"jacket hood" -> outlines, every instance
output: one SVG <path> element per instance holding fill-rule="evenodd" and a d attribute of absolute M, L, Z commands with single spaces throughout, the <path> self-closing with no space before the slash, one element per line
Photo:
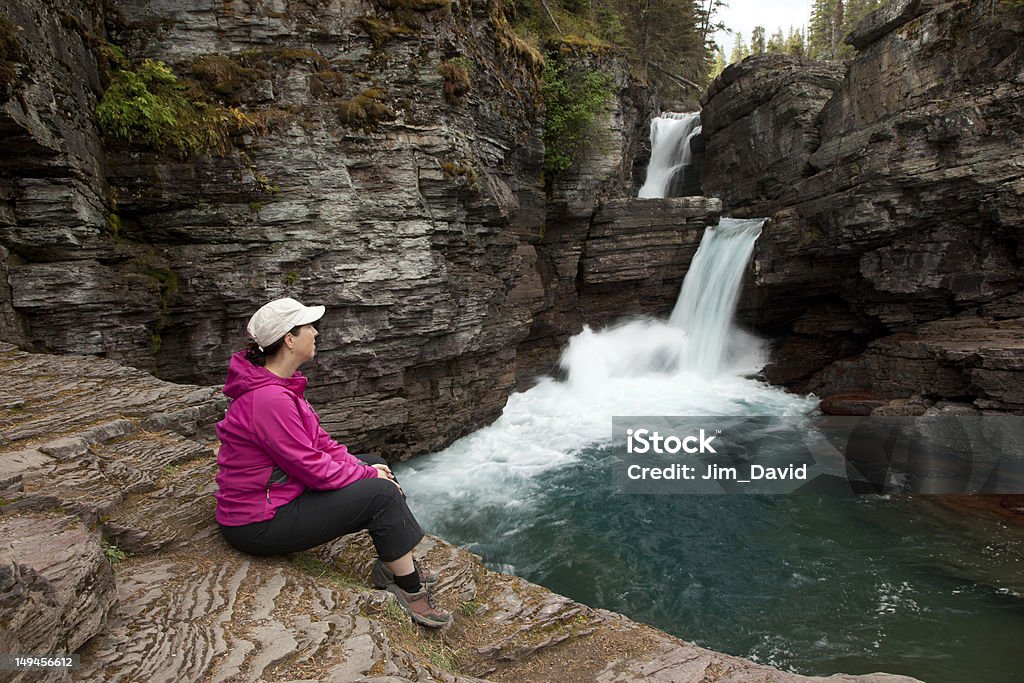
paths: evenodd
<path fill-rule="evenodd" d="M 254 364 L 245 357 L 245 351 L 239 351 L 233 355 L 230 361 L 223 391 L 228 397 L 235 399 L 247 393 L 265 386 L 278 385 L 286 388 L 299 396 L 303 396 L 308 380 L 299 371 L 289 378 L 282 378 L 263 367 Z"/>

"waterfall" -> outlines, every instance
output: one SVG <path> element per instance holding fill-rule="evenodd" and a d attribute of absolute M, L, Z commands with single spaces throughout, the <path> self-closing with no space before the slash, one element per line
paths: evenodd
<path fill-rule="evenodd" d="M 410 462 L 403 475 L 422 518 L 454 538 L 473 538 L 482 534 L 499 544 L 506 538 L 518 538 L 538 524 L 533 508 L 546 505 L 544 492 L 552 473 L 579 467 L 579 454 L 610 442 L 612 416 L 639 415 L 801 415 L 816 403 L 747 378 L 763 366 L 763 343 L 732 325 L 743 276 L 764 219 L 726 219 L 706 230 L 689 268 L 670 319 L 633 318 L 599 331 L 585 328 L 570 340 L 559 362 L 566 374 L 565 382 L 546 376 L 529 390 L 512 395 L 498 421 L 459 440 L 440 453 Z M 651 161 L 668 157 L 664 147 L 680 150 L 679 137 L 651 133 L 656 145 Z M 556 517 L 561 514 L 557 506 L 545 513 Z M 652 125 L 661 128 L 665 119 L 656 119 Z M 695 126 L 696 114 L 687 117 Z M 680 165 L 669 160 L 665 167 Z"/>
<path fill-rule="evenodd" d="M 748 360 L 762 356 L 756 340 L 735 327 L 732 323 L 742 283 L 742 278 L 765 219 L 737 219 L 723 218 L 718 226 L 707 228 L 697 251 L 686 274 L 680 295 L 669 319 L 670 326 L 685 330 L 689 339 L 683 362 L 684 366 L 705 376 L 715 376 L 730 355 L 734 364 L 740 357 Z"/>
<path fill-rule="evenodd" d="M 638 195 L 639 198 L 659 198 L 667 196 L 673 177 L 692 163 L 691 140 L 701 132 L 700 111 L 690 113 L 678 114 L 668 113 L 651 121 L 650 136 L 652 152 L 647 171 L 646 180 Z"/>

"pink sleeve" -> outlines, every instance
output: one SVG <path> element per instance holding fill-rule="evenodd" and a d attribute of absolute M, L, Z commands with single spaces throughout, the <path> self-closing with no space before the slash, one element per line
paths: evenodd
<path fill-rule="evenodd" d="M 258 405 L 254 401 L 254 412 L 259 413 L 255 423 L 256 437 L 272 458 L 287 474 L 313 490 L 332 490 L 344 487 L 360 479 L 377 477 L 375 468 L 360 463 L 350 455 L 345 459 L 338 459 L 315 443 L 306 430 L 294 398 L 284 391 L 259 397 Z"/>

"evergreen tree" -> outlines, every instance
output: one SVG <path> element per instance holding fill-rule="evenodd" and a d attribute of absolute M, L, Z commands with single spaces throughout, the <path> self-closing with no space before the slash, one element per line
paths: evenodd
<path fill-rule="evenodd" d="M 784 49 L 785 53 L 793 56 L 802 57 L 806 55 L 806 47 L 803 29 L 797 29 L 791 26 L 786 40 Z"/>
<path fill-rule="evenodd" d="M 725 0 L 700 0 L 700 5 L 698 9 L 698 16 L 700 23 L 700 31 L 701 37 L 705 44 L 710 43 L 712 34 L 717 31 L 725 28 L 724 24 L 716 18 L 719 10 L 723 7 L 727 7 L 729 3 Z"/>
<path fill-rule="evenodd" d="M 734 44 L 730 56 L 729 63 L 736 63 L 740 61 L 750 55 L 749 50 L 743 39 L 741 32 L 737 32 L 734 39 Z"/>
<path fill-rule="evenodd" d="M 785 53 L 785 38 L 780 26 L 772 35 L 768 40 L 766 46 L 766 51 L 769 53 Z"/>
<path fill-rule="evenodd" d="M 866 15 L 881 6 L 881 0 L 813 0 L 810 25 L 807 39 L 809 56 L 820 59 L 851 59 L 855 52 L 852 46 L 845 44 L 845 39 Z"/>
<path fill-rule="evenodd" d="M 685 86 L 681 85 L 678 77 L 694 82 L 703 82 L 710 68 L 711 55 L 701 35 L 703 17 L 697 0 L 618 0 L 627 47 L 639 76 L 652 83 L 663 96 L 684 95 Z"/>
<path fill-rule="evenodd" d="M 752 32 L 750 47 L 751 54 L 756 55 L 764 54 L 766 50 L 765 28 L 762 26 L 756 26 Z"/>
<path fill-rule="evenodd" d="M 727 65 L 725 51 L 715 43 L 714 56 L 712 66 L 709 76 L 709 82 L 721 74 Z"/>

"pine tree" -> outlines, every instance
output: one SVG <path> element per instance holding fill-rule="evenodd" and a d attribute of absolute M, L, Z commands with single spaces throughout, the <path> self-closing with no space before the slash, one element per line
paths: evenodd
<path fill-rule="evenodd" d="M 784 53 L 785 49 L 785 38 L 780 26 L 772 35 L 768 40 L 766 46 L 766 51 L 769 53 Z"/>
<path fill-rule="evenodd" d="M 881 0 L 814 0 L 808 35 L 808 51 L 810 56 L 820 59 L 851 59 L 855 53 L 853 47 L 843 42 L 862 19 L 882 4 Z"/>
<path fill-rule="evenodd" d="M 806 55 L 806 47 L 804 35 L 802 29 L 797 29 L 791 26 L 785 45 L 785 53 L 793 56 L 802 57 Z"/>
<path fill-rule="evenodd" d="M 710 53 L 701 36 L 702 26 L 698 0 L 618 0 L 627 45 L 639 76 L 651 83 L 665 96 L 682 95 L 684 87 L 674 76 L 697 82 L 704 82 L 710 67 Z"/>
<path fill-rule="evenodd" d="M 715 44 L 714 56 L 711 70 L 709 74 L 709 82 L 721 74 L 727 65 L 725 52 L 721 47 Z"/>
<path fill-rule="evenodd" d="M 750 55 L 749 49 L 745 43 L 741 32 L 736 32 L 734 43 L 730 56 L 729 63 L 735 63 L 741 61 L 745 58 Z"/>
<path fill-rule="evenodd" d="M 751 54 L 756 55 L 764 54 L 766 52 L 765 29 L 763 26 L 756 26 L 752 32 L 750 47 Z"/>

